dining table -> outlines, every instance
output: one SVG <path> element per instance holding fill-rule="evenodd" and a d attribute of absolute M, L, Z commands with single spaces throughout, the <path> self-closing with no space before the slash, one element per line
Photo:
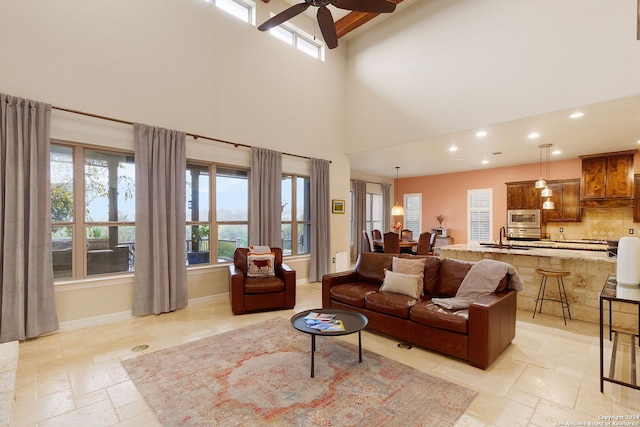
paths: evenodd
<path fill-rule="evenodd" d="M 400 248 L 410 248 L 414 250 L 417 249 L 418 241 L 416 240 L 408 240 L 404 239 L 399 241 Z M 384 240 L 382 239 L 374 239 L 373 241 L 373 245 L 375 246 L 379 246 L 383 248 L 384 248 Z"/>

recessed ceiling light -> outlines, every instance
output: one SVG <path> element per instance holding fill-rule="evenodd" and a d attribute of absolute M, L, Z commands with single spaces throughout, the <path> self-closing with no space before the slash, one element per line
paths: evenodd
<path fill-rule="evenodd" d="M 570 115 L 571 120 L 572 119 L 575 119 L 580 118 L 584 116 L 584 113 L 582 112 L 575 112 Z"/>
<path fill-rule="evenodd" d="M 485 159 L 484 161 L 483 159 L 481 163 L 484 164 L 488 164 L 489 162 L 489 161 Z"/>
<path fill-rule="evenodd" d="M 529 139 L 535 139 L 539 137 L 541 135 L 537 132 L 531 132 L 528 136 Z"/>
<path fill-rule="evenodd" d="M 477 137 L 482 138 L 487 136 L 488 134 L 489 133 L 485 130 L 479 130 L 476 134 Z"/>
<path fill-rule="evenodd" d="M 450 152 L 454 152 L 458 150 L 459 149 L 455 146 L 451 146 L 449 149 Z"/>
<path fill-rule="evenodd" d="M 550 153 L 553 155 L 558 155 L 562 153 L 562 151 L 557 149 L 553 151 Z"/>

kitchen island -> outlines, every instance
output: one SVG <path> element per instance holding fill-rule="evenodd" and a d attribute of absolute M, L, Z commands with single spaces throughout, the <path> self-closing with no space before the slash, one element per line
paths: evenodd
<path fill-rule="evenodd" d="M 599 294 L 609 274 L 616 275 L 616 259 L 608 256 L 606 250 L 599 250 L 591 244 L 571 246 L 578 249 L 565 249 L 542 247 L 537 242 L 517 243 L 511 241 L 511 247 L 504 243 L 502 248 L 472 244 L 457 244 L 440 247 L 441 257 L 471 261 L 478 261 L 482 259 L 493 259 L 511 264 L 515 267 L 526 285 L 524 291 L 518 293 L 518 308 L 533 312 L 541 278 L 535 271 L 538 268 L 568 271 L 572 273 L 564 281 L 572 318 L 595 323 L 599 323 Z M 638 315 L 627 308 L 614 304 L 612 308 L 615 324 L 624 328 L 637 328 Z M 544 301 L 542 313 L 563 317 L 560 303 Z M 547 293 L 552 298 L 559 299 L 556 280 L 548 280 Z"/>

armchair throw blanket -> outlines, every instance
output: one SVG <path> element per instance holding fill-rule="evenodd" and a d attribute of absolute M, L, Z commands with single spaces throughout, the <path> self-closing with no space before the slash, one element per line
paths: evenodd
<path fill-rule="evenodd" d="M 459 310 L 468 308 L 470 303 L 475 301 L 482 296 L 493 293 L 500 282 L 505 275 L 509 274 L 508 288 L 521 292 L 524 288 L 524 284 L 516 270 L 512 265 L 504 262 L 487 259 L 483 259 L 473 265 L 463 280 L 454 298 L 432 298 L 431 302 L 445 308 L 453 310 Z"/>

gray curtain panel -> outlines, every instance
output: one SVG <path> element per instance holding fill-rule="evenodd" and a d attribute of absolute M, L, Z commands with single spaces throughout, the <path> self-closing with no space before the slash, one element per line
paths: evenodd
<path fill-rule="evenodd" d="M 310 179 L 311 191 L 311 248 L 310 269 L 309 273 L 311 282 L 321 281 L 323 275 L 329 273 L 330 269 L 330 211 L 329 178 L 329 161 L 318 159 L 311 159 L 312 170 Z"/>
<path fill-rule="evenodd" d="M 356 260 L 362 249 L 362 231 L 365 230 L 366 210 L 366 182 L 353 180 L 353 196 L 354 200 L 353 205 L 353 244 L 351 252 L 351 259 Z"/>
<path fill-rule="evenodd" d="M 54 281 L 51 250 L 50 163 L 50 125 L 51 105 L 2 94 L 0 94 L 0 273 L 0 342 L 31 338 L 57 330 L 58 324 L 54 296 Z"/>
<path fill-rule="evenodd" d="M 252 147 L 251 152 L 252 156 L 251 169 L 249 214 L 250 218 L 249 245 L 264 245 L 282 248 L 281 213 L 282 193 L 281 189 L 282 181 L 282 153 L 262 148 Z"/>
<path fill-rule="evenodd" d="M 384 234 L 386 232 L 391 230 L 391 222 L 392 218 L 391 213 L 392 206 L 391 205 L 391 192 L 390 194 L 391 184 L 382 184 L 383 196 L 383 229 L 380 231 Z"/>
<path fill-rule="evenodd" d="M 173 311 L 186 307 L 187 302 L 186 249 L 186 214 L 185 210 L 186 174 L 185 133 L 134 123 L 136 175 L 136 242 L 134 299 L 133 314 L 140 316 Z"/>

